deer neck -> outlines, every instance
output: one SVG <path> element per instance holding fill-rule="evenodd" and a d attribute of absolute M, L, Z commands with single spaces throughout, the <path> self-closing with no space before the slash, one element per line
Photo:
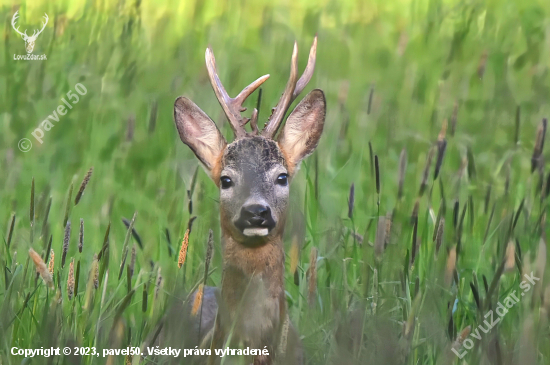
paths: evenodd
<path fill-rule="evenodd" d="M 246 246 L 239 242 L 229 235 L 223 234 L 224 245 L 223 252 L 223 273 L 220 308 L 221 318 L 221 326 L 227 330 L 233 327 L 235 338 L 249 346 L 261 347 L 267 344 L 270 354 L 274 349 L 275 343 L 283 321 L 287 314 L 284 286 L 284 251 L 281 237 L 277 236 L 262 245 L 254 247 Z"/>
<path fill-rule="evenodd" d="M 245 287 L 252 280 L 261 280 L 265 285 L 266 293 L 270 296 L 278 296 L 284 292 L 284 252 L 282 238 L 281 236 L 275 236 L 259 246 L 255 246 L 245 245 L 223 231 L 223 239 L 224 243 L 223 254 L 224 278 L 223 280 L 222 291 L 226 288 L 231 289 L 236 286 Z"/>

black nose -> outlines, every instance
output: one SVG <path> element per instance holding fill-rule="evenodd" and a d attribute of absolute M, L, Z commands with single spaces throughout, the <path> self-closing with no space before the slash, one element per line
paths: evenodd
<path fill-rule="evenodd" d="M 252 225 L 260 225 L 264 223 L 268 219 L 270 215 L 270 207 L 259 204 L 250 204 L 252 205 L 243 206 L 241 210 L 241 219 L 247 221 Z"/>
<path fill-rule="evenodd" d="M 241 211 L 241 215 L 245 218 L 258 217 L 263 217 L 265 218 L 270 211 L 270 207 L 259 204 L 250 204 L 252 205 L 243 206 Z"/>

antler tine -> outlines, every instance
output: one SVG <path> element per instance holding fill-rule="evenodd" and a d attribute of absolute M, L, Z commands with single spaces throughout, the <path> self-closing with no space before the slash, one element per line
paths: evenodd
<path fill-rule="evenodd" d="M 291 64 L 291 74 L 285 90 L 262 132 L 262 135 L 268 138 L 274 138 L 275 135 L 289 107 L 296 98 L 303 90 L 311 79 L 314 71 L 316 58 L 317 36 L 315 37 L 309 53 L 308 63 L 301 77 L 296 81 L 298 72 L 297 55 L 297 45 L 295 41 Z"/>
<path fill-rule="evenodd" d="M 258 116 L 258 110 L 255 108 L 254 107 L 250 120 L 250 126 L 251 124 L 252 132 L 256 135 L 258 135 L 259 132 L 257 124 Z"/>
<path fill-rule="evenodd" d="M 44 21 L 42 29 L 39 32 L 39 34 L 44 30 L 47 24 L 49 19 L 46 13 L 45 14 L 44 19 L 45 17 L 45 23 Z"/>
<path fill-rule="evenodd" d="M 244 129 L 244 125 L 251 119 L 240 116 L 242 115 L 239 114 L 247 109 L 242 107 L 243 102 L 260 86 L 269 78 L 269 75 L 265 75 L 259 78 L 246 87 L 234 98 L 229 97 L 218 76 L 214 54 L 210 47 L 208 47 L 205 56 L 207 69 L 212 86 L 219 102 L 226 115 L 235 134 L 235 138 L 241 138 L 246 135 L 246 131 Z"/>
<path fill-rule="evenodd" d="M 317 36 L 315 36 L 313 43 L 311 47 L 308 59 L 307 65 L 302 75 L 298 81 L 295 89 L 293 95 L 291 102 L 295 100 L 295 99 L 303 90 L 307 85 L 311 79 L 313 75 L 315 67 L 316 59 L 317 40 Z"/>
<path fill-rule="evenodd" d="M 242 108 L 242 103 L 258 88 L 271 76 L 269 74 L 265 74 L 267 75 L 262 76 L 243 89 L 233 100 L 234 100 L 235 104 L 241 108 L 240 111 L 245 111 L 246 109 L 247 108 Z"/>
<path fill-rule="evenodd" d="M 16 21 L 19 17 L 18 13 L 18 9 L 14 15 L 13 15 L 11 24 L 15 31 L 22 36 L 28 37 L 25 29 L 25 32 L 23 33 L 19 31 L 19 27 L 16 27 Z"/>
<path fill-rule="evenodd" d="M 237 138 L 241 138 L 244 133 L 244 128 L 241 127 L 239 122 L 240 114 L 235 114 L 231 107 L 231 99 L 227 93 L 217 73 L 215 58 L 210 47 L 207 47 L 205 58 L 208 72 L 212 87 L 221 106 L 224 111 Z"/>
<path fill-rule="evenodd" d="M 277 105 L 273 111 L 262 131 L 262 135 L 267 138 L 273 138 L 291 102 L 296 86 L 298 70 L 298 51 L 297 44 L 295 41 L 291 62 L 291 69 L 290 76 L 284 91 Z"/>

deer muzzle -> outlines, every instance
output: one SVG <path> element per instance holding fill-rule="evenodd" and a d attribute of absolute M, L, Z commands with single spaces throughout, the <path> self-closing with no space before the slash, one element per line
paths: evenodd
<path fill-rule="evenodd" d="M 239 217 L 235 223 L 235 226 L 246 236 L 252 237 L 257 236 L 266 236 L 275 226 L 275 222 L 272 215 L 270 207 L 268 205 L 260 204 L 250 204 L 242 206 Z"/>

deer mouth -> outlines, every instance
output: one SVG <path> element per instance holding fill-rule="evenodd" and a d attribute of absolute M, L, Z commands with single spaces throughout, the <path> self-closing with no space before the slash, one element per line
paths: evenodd
<path fill-rule="evenodd" d="M 240 219 L 235 222 L 235 226 L 241 231 L 244 236 L 251 237 L 263 237 L 268 235 L 274 227 L 275 223 L 271 217 L 266 219 L 258 217 L 246 219 Z"/>

